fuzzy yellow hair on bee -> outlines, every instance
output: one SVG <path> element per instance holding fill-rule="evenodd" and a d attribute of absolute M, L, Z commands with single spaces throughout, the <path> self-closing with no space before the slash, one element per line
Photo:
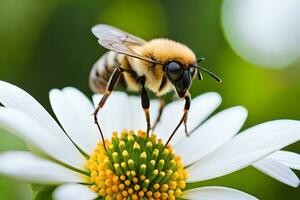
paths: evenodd
<path fill-rule="evenodd" d="M 177 61 L 183 64 L 184 65 L 191 65 L 196 64 L 196 57 L 194 53 L 190 48 L 183 44 L 174 41 L 169 39 L 165 39 L 161 38 L 162 39 L 154 39 L 148 42 L 144 45 L 143 46 L 141 54 L 147 56 L 153 56 L 153 58 L 157 59 L 160 61 L 165 63 L 171 60 Z"/>
<path fill-rule="evenodd" d="M 203 59 L 198 60 L 192 50 L 184 44 L 168 39 L 161 38 L 148 41 L 142 39 L 114 27 L 107 25 L 101 24 L 93 27 L 92 32 L 98 39 L 99 44 L 109 50 L 94 65 L 91 71 L 89 82 L 91 88 L 94 92 L 104 94 L 94 113 L 94 119 L 103 139 L 103 135 L 97 117 L 97 113 L 104 105 L 114 88 L 117 84 L 125 88 L 125 90 L 132 91 L 141 92 L 141 102 L 144 110 L 147 123 L 147 134 L 149 134 L 150 129 L 154 130 L 162 114 L 164 102 L 160 98 L 161 104 L 159 111 L 159 115 L 151 128 L 149 109 L 150 105 L 149 97 L 146 88 L 159 97 L 171 91 L 175 91 L 179 97 L 185 99 L 184 113 L 178 125 L 177 125 L 167 143 L 168 143 L 179 127 L 183 123 L 185 126 L 186 135 L 188 136 L 187 127 L 187 121 L 188 111 L 190 107 L 191 97 L 188 90 L 192 84 L 192 80 L 197 77 L 202 80 L 201 70 L 205 72 L 220 82 L 221 80 L 215 74 L 197 64 Z"/>

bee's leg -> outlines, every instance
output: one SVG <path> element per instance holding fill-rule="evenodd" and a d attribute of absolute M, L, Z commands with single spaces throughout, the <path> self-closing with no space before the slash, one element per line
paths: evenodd
<path fill-rule="evenodd" d="M 149 97 L 145 88 L 145 76 L 143 76 L 138 78 L 138 82 L 140 83 L 142 87 L 141 94 L 141 103 L 146 117 L 147 127 L 147 136 L 149 136 L 149 132 L 151 127 L 150 120 L 150 111 L 149 113 L 150 102 Z"/>
<path fill-rule="evenodd" d="M 185 100 L 184 113 L 180 121 L 172 133 L 165 145 L 166 147 L 178 129 L 181 125 L 183 122 L 185 127 L 185 132 L 188 137 L 189 135 L 187 129 L 187 123 L 188 113 L 190 106 L 191 102 L 191 98 L 189 92 L 187 92 L 186 96 L 184 98 Z"/>
<path fill-rule="evenodd" d="M 104 105 L 114 88 L 118 81 L 123 71 L 123 69 L 119 67 L 118 67 L 116 68 L 115 68 L 108 82 L 107 86 L 107 90 L 105 94 L 102 97 L 100 101 L 93 114 L 94 118 L 94 122 L 97 126 L 102 138 L 103 144 L 106 151 L 106 148 L 104 140 L 104 136 L 101 129 L 99 124 L 97 115 L 99 111 Z"/>
<path fill-rule="evenodd" d="M 185 104 L 184 111 L 186 114 L 183 116 L 185 116 L 183 121 L 184 125 L 185 131 L 186 136 L 189 137 L 190 135 L 190 133 L 188 133 L 187 124 L 188 117 L 188 113 L 190 108 L 191 102 L 191 96 L 188 90 L 185 96 L 185 102 L 186 100 Z"/>
<path fill-rule="evenodd" d="M 152 125 L 152 130 L 153 132 L 155 128 L 158 123 L 159 122 L 163 112 L 165 105 L 165 103 L 163 99 L 161 98 L 159 98 L 160 103 L 158 115 L 153 126 Z"/>

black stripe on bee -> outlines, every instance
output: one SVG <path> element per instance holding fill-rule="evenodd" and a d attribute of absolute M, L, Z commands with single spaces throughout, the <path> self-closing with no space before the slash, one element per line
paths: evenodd
<path fill-rule="evenodd" d="M 115 53 L 114 60 L 115 65 L 116 64 L 120 62 L 119 61 L 118 58 L 119 54 Z"/>
<path fill-rule="evenodd" d="M 104 58 L 103 65 L 106 73 L 109 73 L 108 64 L 108 56 L 109 58 L 108 54 L 109 56 L 108 52 L 106 55 L 105 53 L 103 60 Z"/>

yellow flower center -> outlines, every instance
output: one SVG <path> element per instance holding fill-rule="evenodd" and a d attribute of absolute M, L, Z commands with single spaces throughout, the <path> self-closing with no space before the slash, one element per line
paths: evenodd
<path fill-rule="evenodd" d="M 184 168 L 180 157 L 175 155 L 169 144 L 166 148 L 161 139 L 157 140 L 155 133 L 148 138 L 146 133 L 142 131 L 138 131 L 138 133 L 123 131 L 120 136 L 115 131 L 111 140 L 105 142 L 107 149 L 105 152 L 103 144 L 99 143 L 87 162 L 87 166 L 90 171 L 91 190 L 96 192 L 107 200 L 114 199 L 118 200 L 127 199 L 137 200 L 138 199 L 167 199 L 172 200 L 180 196 L 186 184 L 185 181 L 188 177 L 188 173 Z"/>

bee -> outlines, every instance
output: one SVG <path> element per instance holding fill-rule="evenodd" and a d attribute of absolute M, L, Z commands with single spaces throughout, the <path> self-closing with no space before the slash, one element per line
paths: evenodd
<path fill-rule="evenodd" d="M 149 111 L 150 105 L 149 97 L 146 88 L 154 93 L 158 98 L 169 92 L 175 90 L 179 97 L 185 99 L 184 111 L 181 120 L 175 128 L 166 144 L 167 145 L 177 130 L 183 123 L 185 127 L 185 134 L 189 136 L 187 129 L 187 119 L 191 101 L 191 96 L 188 90 L 190 87 L 194 78 L 201 80 L 203 79 L 201 71 L 207 73 L 220 83 L 221 79 L 208 70 L 198 65 L 203 59 L 197 59 L 193 51 L 185 45 L 169 39 L 154 39 L 146 41 L 119 29 L 108 25 L 100 24 L 92 27 L 92 32 L 98 39 L 99 44 L 110 51 L 104 54 L 94 65 L 91 71 L 89 81 L 90 88 L 96 93 L 104 94 L 101 99 L 93 114 L 95 122 L 104 141 L 103 135 L 97 117 L 98 111 L 102 108 L 118 82 L 122 86 L 127 90 L 132 91 L 141 92 L 141 103 L 145 114 L 147 125 L 147 135 L 151 128 Z M 153 129 L 158 122 L 162 114 L 164 103 L 161 99 L 161 105 L 159 109 L 159 114 L 152 128 Z"/>

